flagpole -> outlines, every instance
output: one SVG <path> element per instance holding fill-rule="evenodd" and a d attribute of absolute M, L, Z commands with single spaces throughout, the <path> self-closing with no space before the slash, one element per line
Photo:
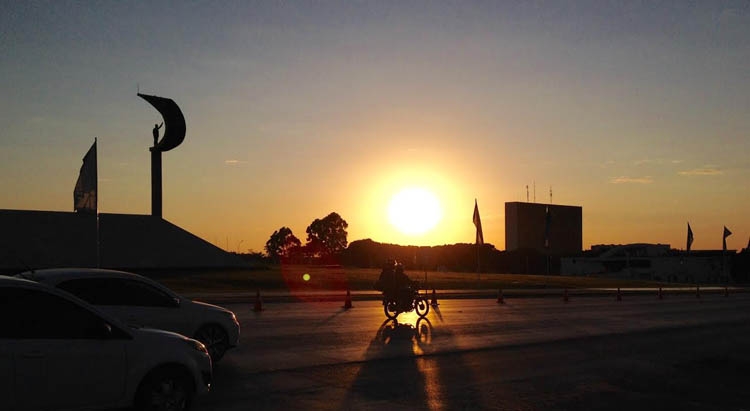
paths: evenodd
<path fill-rule="evenodd" d="M 99 194 L 98 187 L 98 159 L 97 157 L 96 168 L 96 180 L 95 182 L 96 186 L 95 190 L 96 194 L 96 205 L 95 203 L 96 217 L 96 260 L 97 268 L 101 268 L 100 243 L 100 233 L 98 203 Z M 94 143 L 97 147 L 97 151 L 96 155 L 98 158 L 98 150 L 97 137 L 95 137 L 95 141 Z"/>

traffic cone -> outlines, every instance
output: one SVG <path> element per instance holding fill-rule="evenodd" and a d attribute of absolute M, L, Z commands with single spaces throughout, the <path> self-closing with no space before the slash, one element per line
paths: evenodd
<path fill-rule="evenodd" d="M 566 303 L 570 302 L 569 301 L 568 288 L 564 289 L 563 301 Z"/>
<path fill-rule="evenodd" d="M 700 290 L 699 286 L 696 286 L 696 298 L 700 298 Z"/>
<path fill-rule="evenodd" d="M 262 299 L 259 290 L 257 290 L 256 295 L 256 300 L 254 306 L 253 311 L 258 312 L 262 311 L 263 310 L 262 305 Z"/>
<path fill-rule="evenodd" d="M 439 304 L 437 298 L 436 290 L 433 287 L 431 306 L 433 307 L 437 307 Z"/>
<path fill-rule="evenodd" d="M 497 303 L 500 304 L 504 304 L 504 300 L 502 288 L 498 290 L 498 294 Z"/>
<path fill-rule="evenodd" d="M 663 298 L 663 296 L 662 287 L 659 287 L 658 292 L 658 297 L 661 301 Z"/>
<path fill-rule="evenodd" d="M 622 300 L 620 288 L 618 286 L 617 291 L 617 301 L 621 301 Z"/>
<path fill-rule="evenodd" d="M 345 309 L 349 309 L 353 307 L 351 297 L 350 291 L 348 288 L 347 291 L 345 301 L 343 308 Z"/>
<path fill-rule="evenodd" d="M 729 297 L 728 287 L 726 286 L 725 285 L 724 293 L 724 297 Z"/>

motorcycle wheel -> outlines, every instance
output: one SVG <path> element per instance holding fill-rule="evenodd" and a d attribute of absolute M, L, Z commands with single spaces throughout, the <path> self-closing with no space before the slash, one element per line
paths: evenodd
<path fill-rule="evenodd" d="M 387 318 L 392 320 L 396 318 L 399 314 L 395 307 L 396 307 L 396 302 L 394 301 L 388 301 L 383 305 L 384 309 L 384 312 Z"/>
<path fill-rule="evenodd" d="M 425 298 L 421 296 L 417 297 L 414 304 L 416 312 L 418 316 L 423 318 L 426 317 L 429 312 L 430 306 L 426 298 Z"/>

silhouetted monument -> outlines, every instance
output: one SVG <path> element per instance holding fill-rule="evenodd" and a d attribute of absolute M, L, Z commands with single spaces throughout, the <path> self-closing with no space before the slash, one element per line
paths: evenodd
<path fill-rule="evenodd" d="M 137 95 L 147 101 L 153 106 L 162 114 L 164 121 L 161 125 L 155 125 L 153 129 L 154 146 L 149 148 L 151 153 L 152 183 L 152 215 L 162 218 L 162 190 L 161 153 L 172 149 L 181 144 L 185 137 L 186 130 L 185 119 L 180 109 L 172 99 L 138 93 Z M 159 130 L 163 125 L 165 129 L 161 141 L 158 140 L 159 134 Z"/>

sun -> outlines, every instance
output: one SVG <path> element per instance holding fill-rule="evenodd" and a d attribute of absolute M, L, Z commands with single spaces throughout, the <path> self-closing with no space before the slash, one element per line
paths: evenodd
<path fill-rule="evenodd" d="M 442 217 L 442 212 L 438 198 L 430 191 L 420 188 L 405 188 L 393 196 L 390 201 L 388 208 L 388 215 L 390 223 L 397 229 L 404 234 L 409 235 L 417 235 L 425 233 L 435 227 Z"/>

